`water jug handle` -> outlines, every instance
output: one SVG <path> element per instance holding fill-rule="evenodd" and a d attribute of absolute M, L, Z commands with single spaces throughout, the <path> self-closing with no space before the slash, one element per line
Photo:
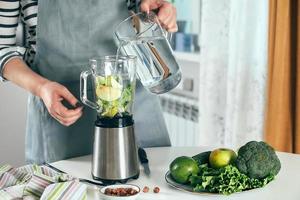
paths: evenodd
<path fill-rule="evenodd" d="M 165 35 L 166 38 L 169 42 L 170 44 L 172 39 L 173 34 L 171 32 L 167 32 L 166 30 Z"/>
<path fill-rule="evenodd" d="M 82 102 L 86 105 L 94 109 L 98 110 L 99 108 L 98 104 L 96 104 L 96 103 L 89 100 L 87 96 L 88 96 L 87 93 L 87 83 L 88 75 L 89 77 L 92 73 L 92 71 L 90 70 L 86 71 L 83 71 L 80 76 L 80 97 Z"/>

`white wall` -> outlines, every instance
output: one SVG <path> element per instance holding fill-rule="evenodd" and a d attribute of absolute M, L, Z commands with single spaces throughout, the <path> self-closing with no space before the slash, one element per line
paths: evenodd
<path fill-rule="evenodd" d="M 19 166 L 24 165 L 25 161 L 25 129 L 26 119 L 27 97 L 27 93 L 22 89 L 12 84 L 12 83 L 7 82 L 5 83 L 0 83 L 0 165 L 5 164 L 10 164 L 14 166 Z"/>

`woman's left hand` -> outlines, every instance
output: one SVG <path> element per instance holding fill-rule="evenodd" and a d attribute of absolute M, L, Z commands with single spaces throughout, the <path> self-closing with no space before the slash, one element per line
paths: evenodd
<path fill-rule="evenodd" d="M 148 12 L 151 10 L 159 9 L 158 14 L 158 18 L 162 26 L 169 32 L 176 32 L 178 29 L 176 21 L 176 8 L 170 3 L 166 1 L 162 0 L 142 0 L 141 7 L 141 11 L 149 13 Z"/>

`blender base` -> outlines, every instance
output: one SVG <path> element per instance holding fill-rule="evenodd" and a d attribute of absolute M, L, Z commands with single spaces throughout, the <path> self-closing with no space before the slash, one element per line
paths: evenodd
<path fill-rule="evenodd" d="M 139 178 L 139 172 L 137 175 L 124 179 L 118 179 L 114 180 L 104 179 L 97 177 L 92 174 L 93 179 L 97 181 L 101 181 L 103 184 L 107 185 L 111 185 L 119 183 L 123 183 L 122 184 L 126 183 L 130 180 L 133 179 L 135 180 Z"/>
<path fill-rule="evenodd" d="M 94 141 L 94 145 L 92 159 L 92 167 L 91 172 L 93 179 L 103 182 L 105 184 L 125 183 L 131 179 L 138 179 L 140 171 L 139 167 L 137 150 L 135 137 L 134 130 L 134 124 L 132 116 L 125 116 L 123 117 L 114 118 L 112 119 L 98 118 L 95 124 Z"/>

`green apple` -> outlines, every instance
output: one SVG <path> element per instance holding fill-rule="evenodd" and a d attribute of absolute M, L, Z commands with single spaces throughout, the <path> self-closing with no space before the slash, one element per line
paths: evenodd
<path fill-rule="evenodd" d="M 220 148 L 218 149 L 214 149 L 216 150 L 212 151 L 209 157 L 209 163 L 211 167 L 215 168 L 219 168 L 224 167 L 234 162 L 237 156 L 237 154 L 231 149 L 224 148 Z"/>
<path fill-rule="evenodd" d="M 121 97 L 122 89 L 118 88 L 110 87 L 108 86 L 98 85 L 96 89 L 96 93 L 97 97 L 103 100 L 108 101 L 113 101 L 119 99 Z"/>

